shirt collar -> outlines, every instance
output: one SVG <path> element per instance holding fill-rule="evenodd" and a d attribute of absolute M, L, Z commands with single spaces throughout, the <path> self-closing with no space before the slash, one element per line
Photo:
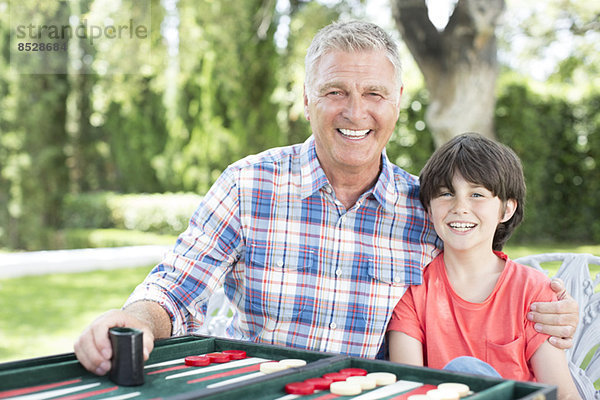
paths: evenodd
<path fill-rule="evenodd" d="M 304 199 L 308 197 L 320 189 L 328 183 L 327 177 L 322 169 L 318 160 L 313 136 L 312 135 L 302 144 L 300 153 L 301 169 L 301 198 Z"/>
<path fill-rule="evenodd" d="M 311 135 L 302 145 L 300 154 L 301 166 L 301 198 L 304 199 L 316 192 L 329 183 L 327 178 L 318 161 L 314 140 L 314 136 Z M 374 187 L 370 190 L 375 198 L 387 211 L 394 212 L 394 206 L 398 198 L 398 193 L 394 176 L 394 166 L 389 160 L 384 149 L 381 156 L 382 160 L 382 168 L 378 179 Z"/>
<path fill-rule="evenodd" d="M 382 168 L 378 179 L 373 189 L 373 195 L 385 210 L 389 212 L 394 212 L 394 208 L 399 196 L 399 189 L 396 185 L 394 170 L 394 165 L 389 160 L 386 153 L 385 148 L 384 149 L 381 156 L 382 160 Z"/>

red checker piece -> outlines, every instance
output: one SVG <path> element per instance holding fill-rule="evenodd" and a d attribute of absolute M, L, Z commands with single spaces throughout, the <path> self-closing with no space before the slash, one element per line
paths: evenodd
<path fill-rule="evenodd" d="M 344 368 L 346 369 L 342 369 L 338 372 L 345 374 L 349 376 L 366 376 L 368 372 L 367 370 L 360 368 Z"/>
<path fill-rule="evenodd" d="M 330 379 L 334 382 L 339 381 L 345 381 L 346 379 L 349 375 L 338 372 L 329 372 L 331 373 L 327 373 L 322 376 L 324 378 Z"/>
<path fill-rule="evenodd" d="M 230 361 L 230 355 L 219 352 L 215 352 L 213 353 L 209 353 L 205 355 L 210 358 L 211 362 L 218 363 L 225 363 Z"/>
<path fill-rule="evenodd" d="M 211 359 L 209 357 L 205 356 L 187 356 L 189 357 L 185 357 L 185 365 L 192 366 L 207 366 L 211 363 Z"/>
<path fill-rule="evenodd" d="M 225 350 L 221 353 L 229 355 L 231 360 L 239 360 L 244 359 L 248 356 L 247 355 L 246 351 L 240 350 Z"/>
<path fill-rule="evenodd" d="M 301 395 L 309 395 L 314 393 L 315 388 L 312 384 L 304 382 L 293 382 L 285 385 L 285 389 L 286 393 L 290 394 Z"/>
<path fill-rule="evenodd" d="M 315 390 L 329 390 L 330 386 L 333 381 L 332 379 L 321 377 L 318 377 L 314 378 L 310 378 L 305 380 L 304 383 L 311 384 L 313 385 Z"/>

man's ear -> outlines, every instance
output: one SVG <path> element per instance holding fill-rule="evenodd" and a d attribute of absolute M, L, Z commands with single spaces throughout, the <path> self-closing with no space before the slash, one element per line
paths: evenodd
<path fill-rule="evenodd" d="M 517 200 L 515 199 L 510 199 L 505 203 L 504 208 L 504 214 L 500 222 L 504 223 L 505 222 L 509 220 L 513 216 L 516 211 L 518 204 Z"/>
<path fill-rule="evenodd" d="M 310 117 L 308 105 L 308 98 L 306 84 L 304 86 L 303 94 L 304 112 L 305 118 L 309 121 L 310 121 Z"/>

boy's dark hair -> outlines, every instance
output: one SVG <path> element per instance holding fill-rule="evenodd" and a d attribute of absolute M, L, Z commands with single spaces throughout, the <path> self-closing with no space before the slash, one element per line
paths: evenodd
<path fill-rule="evenodd" d="M 513 150 L 502 144 L 476 133 L 465 133 L 453 138 L 435 151 L 422 170 L 419 178 L 420 182 L 420 200 L 428 212 L 431 200 L 439 194 L 441 188 L 447 188 L 453 191 L 452 180 L 455 172 L 459 172 L 467 181 L 484 187 L 489 190 L 504 203 L 510 199 L 515 199 L 517 203 L 517 209 L 511 218 L 507 221 L 498 225 L 493 240 L 493 250 L 500 251 L 514 230 L 523 219 L 526 187 L 520 160 Z"/>

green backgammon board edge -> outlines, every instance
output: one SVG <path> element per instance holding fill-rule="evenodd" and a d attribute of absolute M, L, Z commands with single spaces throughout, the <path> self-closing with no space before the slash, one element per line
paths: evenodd
<path fill-rule="evenodd" d="M 462 374 L 423 367 L 417 367 L 380 360 L 373 360 L 337 355 L 332 356 L 310 363 L 303 367 L 285 371 L 221 388 L 186 393 L 173 396 L 170 400 L 187 400 L 199 398 L 207 400 L 228 400 L 234 398 L 239 399 L 268 400 L 277 398 L 285 395 L 283 389 L 287 383 L 300 381 L 349 367 L 365 368 L 371 372 L 379 371 L 395 373 L 400 379 L 418 381 L 423 383 L 436 385 L 443 382 L 460 382 L 469 385 L 476 393 L 467 399 L 472 400 L 556 400 L 556 387 L 529 382 L 523 382 L 466 374 Z"/>
<path fill-rule="evenodd" d="M 226 339 L 197 335 L 188 335 L 155 341 L 155 347 L 147 364 L 184 357 L 190 355 L 229 349 L 240 349 L 267 359 L 298 358 L 308 361 L 307 365 L 220 388 L 206 389 L 173 395 L 165 398 L 176 400 L 183 400 L 199 398 L 214 400 L 237 398 L 239 399 L 266 400 L 284 395 L 283 390 L 286 383 L 299 381 L 348 367 L 357 367 L 372 370 L 394 372 L 402 379 L 419 381 L 431 384 L 452 381 L 467 383 L 477 393 L 468 400 L 501 400 L 512 399 L 527 400 L 556 399 L 556 387 L 530 382 L 519 382 L 437 370 L 394 363 L 386 361 L 365 359 L 314 351 L 310 351 L 230 339 Z M 21 386 L 41 384 L 83 376 L 95 377 L 79 364 L 73 353 L 63 354 L 9 362 L 0 364 L 0 389 L 10 389 Z"/>

